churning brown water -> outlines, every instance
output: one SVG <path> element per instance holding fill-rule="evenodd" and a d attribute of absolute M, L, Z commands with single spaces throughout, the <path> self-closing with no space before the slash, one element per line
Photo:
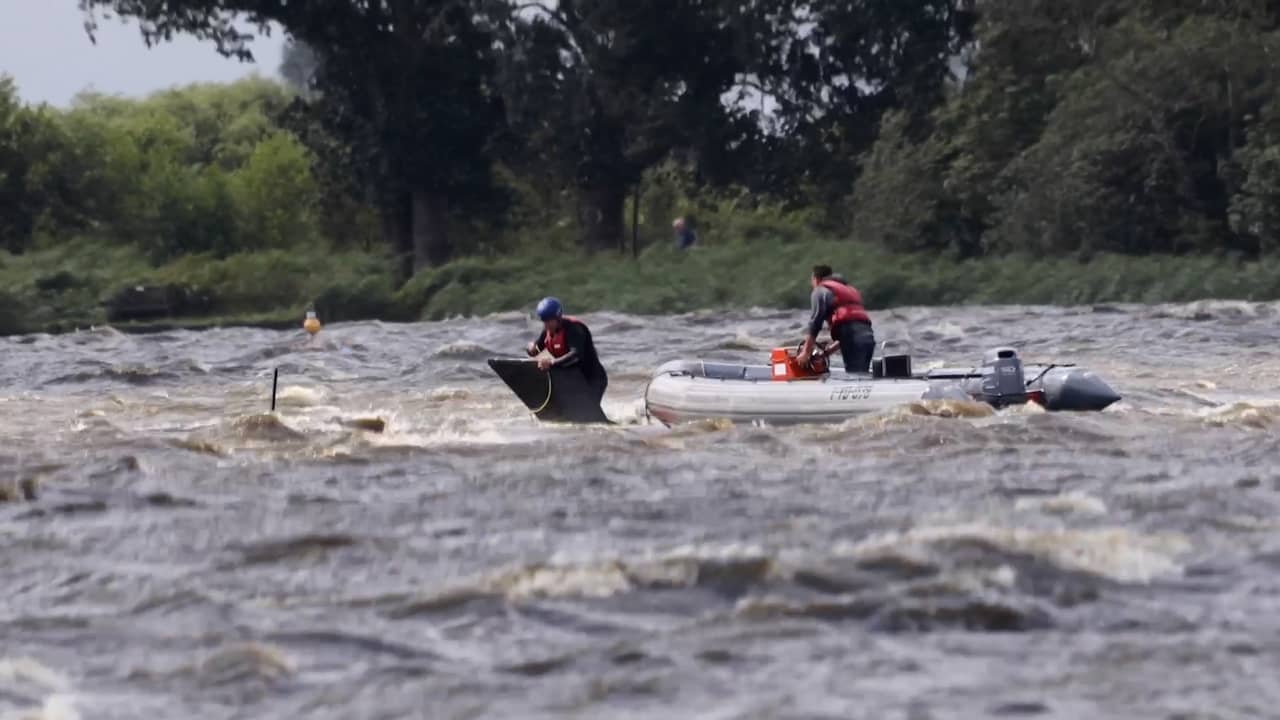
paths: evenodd
<path fill-rule="evenodd" d="M 665 359 L 696 356 L 763 362 L 770 346 L 797 339 L 801 313 L 700 314 L 674 317 L 588 316 L 612 380 L 604 408 L 621 425 L 594 429 L 539 426 L 483 363 L 487 356 L 518 353 L 533 332 L 518 314 L 416 325 L 337 324 L 317 335 L 242 329 L 129 336 L 104 328 L 74 334 L 0 339 L 0 588 L 0 717 L 83 718 L 986 718 L 1280 718 L 1280 305 L 1212 303 L 1162 307 L 910 309 L 876 314 L 878 336 L 911 339 L 919 366 L 969 364 L 992 344 L 1014 343 L 1028 360 L 1087 364 L 1126 397 L 1104 413 L 1082 416 L 964 406 L 906 407 L 833 426 L 774 428 L 708 423 L 671 430 L 645 422 L 639 400 L 648 373 Z M 268 413 L 272 369 L 280 368 L 279 410 Z"/>

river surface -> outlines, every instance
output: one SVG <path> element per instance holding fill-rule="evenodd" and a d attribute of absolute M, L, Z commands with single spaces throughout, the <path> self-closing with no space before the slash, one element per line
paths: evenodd
<path fill-rule="evenodd" d="M 0 337 L 0 718 L 852 718 L 913 720 L 1004 717 L 1070 719 L 1280 718 L 1280 305 L 1209 302 L 1179 306 L 912 308 L 875 314 L 878 338 L 909 338 L 919 367 L 976 363 L 984 347 L 1010 342 L 1030 361 L 1087 364 L 1125 396 L 1105 413 L 1071 415 L 959 405 L 911 405 L 836 425 L 777 428 L 709 422 L 673 429 L 645 421 L 640 400 L 647 374 L 663 361 L 684 356 L 763 362 L 772 345 L 798 340 L 802 313 L 763 311 L 659 317 L 587 315 L 611 379 L 604 410 L 620 425 L 593 429 L 540 426 L 483 362 L 490 355 L 516 355 L 535 333 L 521 314 L 423 324 L 335 323 L 317 334 L 241 329 L 132 335 L 101 328 L 60 336 Z M 279 369 L 279 407 L 269 412 L 272 372 Z"/>

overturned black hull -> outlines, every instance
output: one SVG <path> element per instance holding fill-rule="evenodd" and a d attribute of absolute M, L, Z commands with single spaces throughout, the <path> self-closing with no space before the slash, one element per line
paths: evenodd
<path fill-rule="evenodd" d="M 545 371 L 538 368 L 534 360 L 520 359 L 490 358 L 487 363 L 512 391 L 539 420 L 544 422 L 589 424 L 594 423 L 612 424 L 601 408 L 594 391 L 576 367 L 552 368 Z"/>

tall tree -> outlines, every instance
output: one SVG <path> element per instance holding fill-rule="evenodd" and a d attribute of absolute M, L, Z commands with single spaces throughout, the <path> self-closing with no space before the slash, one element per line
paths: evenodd
<path fill-rule="evenodd" d="M 0 248 L 19 253 L 29 249 L 38 235 L 81 230 L 92 225 L 98 218 L 103 199 L 111 191 L 96 170 L 99 148 L 81 141 L 68 131 L 61 116 L 46 105 L 27 106 L 20 101 L 16 85 L 10 76 L 0 74 Z"/>
<path fill-rule="evenodd" d="M 21 104 L 16 85 L 10 76 L 0 74 L 0 206 L 6 208 L 0 221 L 0 247 L 13 252 L 22 252 L 30 246 L 42 200 L 36 199 L 31 176 L 33 138 L 40 134 L 41 118 Z"/>
<path fill-rule="evenodd" d="M 374 179 L 387 237 L 404 260 L 406 272 L 445 262 L 455 249 L 448 227 L 454 214 L 487 202 L 492 183 L 489 144 L 504 120 L 501 103 L 489 84 L 493 61 L 493 34 L 484 17 L 466 0 L 387 0 L 377 3 L 328 0 L 304 3 L 287 0 L 193 0 L 179 4 L 166 0 L 79 0 L 92 34 L 95 9 L 104 8 L 138 20 L 148 46 L 182 32 L 213 40 L 222 54 L 251 60 L 248 44 L 255 32 L 267 32 L 270 22 L 279 24 L 295 39 L 314 50 L 318 64 L 313 86 L 323 97 L 322 119 L 338 138 L 362 151 L 357 159 Z M 237 28 L 237 21 L 247 21 L 252 30 Z"/>
<path fill-rule="evenodd" d="M 1239 251 L 1251 255 L 1274 243 L 1274 196 L 1265 189 L 1275 177 L 1274 127 L 1267 120 L 1279 80 L 1271 60 L 1280 45 L 1280 6 L 1264 0 L 1022 0 L 981 0 L 975 52 L 965 86 L 931 117 L 928 139 L 909 137 L 898 118 L 887 125 L 855 192 L 855 229 L 864 237 L 880 239 L 897 248 L 951 248 L 965 254 L 1023 251 L 1046 253 Z M 909 188 L 914 201 L 909 208 L 901 201 Z"/>
<path fill-rule="evenodd" d="M 756 73 L 763 92 L 774 106 L 774 159 L 781 165 L 772 175 L 808 192 L 809 198 L 834 208 L 834 200 L 847 194 L 859 170 L 853 160 L 869 148 L 878 136 L 882 117 L 892 109 L 905 112 L 907 133 L 916 138 L 927 134 L 929 113 L 941 103 L 957 57 L 972 39 L 976 0 L 785 0 L 771 22 L 783 28 L 783 40 Z"/>
<path fill-rule="evenodd" d="M 752 4 L 725 1 L 679 0 L 659 3 L 630 0 L 561 0 L 553 4 L 528 3 L 509 18 L 502 77 L 513 130 L 524 139 L 525 166 L 571 183 L 579 198 L 579 219 L 585 248 L 596 249 L 620 246 L 624 233 L 623 203 L 642 173 L 678 149 L 689 149 L 695 163 L 709 170 L 718 162 L 723 166 L 727 151 L 748 137 L 756 125 L 753 110 L 731 106 L 723 97 L 740 83 L 756 44 L 764 41 L 746 21 Z"/>

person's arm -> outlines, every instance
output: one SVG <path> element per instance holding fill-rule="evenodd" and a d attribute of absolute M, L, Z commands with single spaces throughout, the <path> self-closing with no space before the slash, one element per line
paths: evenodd
<path fill-rule="evenodd" d="M 833 296 L 829 289 L 819 286 L 811 294 L 811 314 L 804 343 L 797 359 L 801 366 L 807 366 L 815 345 L 817 336 L 820 332 L 825 321 L 829 314 Z"/>
<path fill-rule="evenodd" d="M 565 327 L 565 342 L 567 349 L 566 354 L 554 360 L 554 365 L 560 365 L 571 364 L 585 355 L 587 337 L 585 331 L 579 326 L 568 322 Z"/>
<path fill-rule="evenodd" d="M 540 333 L 533 342 L 529 343 L 526 349 L 527 354 L 532 357 L 537 355 L 545 349 L 545 333 Z"/>
<path fill-rule="evenodd" d="M 565 354 L 557 358 L 553 358 L 550 364 L 553 365 L 561 365 L 568 364 L 576 360 L 579 354 L 577 350 L 571 347 Z"/>

